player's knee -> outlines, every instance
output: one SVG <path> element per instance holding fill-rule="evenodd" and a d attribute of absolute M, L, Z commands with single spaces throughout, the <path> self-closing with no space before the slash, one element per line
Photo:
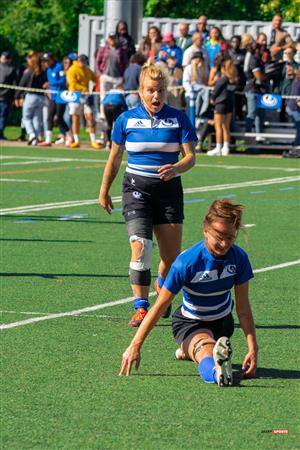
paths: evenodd
<path fill-rule="evenodd" d="M 132 235 L 130 238 L 130 243 L 138 243 L 138 256 L 133 259 L 130 263 L 130 280 L 131 284 L 149 286 L 151 282 L 151 270 L 150 272 L 151 264 L 152 248 L 153 244 L 152 240 L 140 237 L 136 235 Z"/>
<path fill-rule="evenodd" d="M 139 250 L 138 255 L 135 259 L 130 262 L 130 269 L 132 269 L 136 271 L 145 271 L 151 268 L 151 264 L 152 250 L 153 243 L 151 239 L 147 239 L 136 235 L 131 235 L 129 241 L 130 239 L 130 243 L 138 242 L 140 244 L 139 246 Z"/>

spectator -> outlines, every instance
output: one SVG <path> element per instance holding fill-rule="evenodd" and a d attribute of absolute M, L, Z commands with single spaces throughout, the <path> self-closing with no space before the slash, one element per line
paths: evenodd
<path fill-rule="evenodd" d="M 197 32 L 195 32 L 192 37 L 192 40 L 193 44 L 186 50 L 185 51 L 183 55 L 183 63 L 182 61 L 183 68 L 190 64 L 194 53 L 199 53 L 197 52 L 201 51 L 203 56 L 207 77 L 209 74 L 209 57 L 208 53 L 203 47 L 203 40 L 201 34 Z"/>
<path fill-rule="evenodd" d="M 82 112 L 84 113 L 89 129 L 91 144 L 92 148 L 99 149 L 100 145 L 96 142 L 95 129 L 95 125 L 93 111 L 89 102 L 89 97 L 88 95 L 90 82 L 96 83 L 97 79 L 95 74 L 88 66 L 88 58 L 84 55 L 79 55 L 78 60 L 74 62 L 67 72 L 68 91 L 77 91 L 82 93 L 80 104 L 74 103 L 69 103 L 70 113 L 72 117 L 72 128 L 74 141 L 70 145 L 71 148 L 79 148 L 80 146 L 79 134 L 80 130 L 80 116 Z"/>
<path fill-rule="evenodd" d="M 256 41 L 257 45 L 258 43 L 260 47 L 260 54 L 261 60 L 264 65 L 269 64 L 271 60 L 271 54 L 269 49 L 267 46 L 267 35 L 264 33 L 262 32 L 258 34 Z"/>
<path fill-rule="evenodd" d="M 234 102 L 234 92 L 236 89 L 236 83 L 237 79 L 236 74 L 236 70 L 234 65 L 232 59 L 224 59 L 221 64 L 221 76 L 218 80 L 211 95 L 211 99 L 214 106 L 214 120 L 216 135 L 216 148 L 207 152 L 207 155 L 212 156 L 226 156 L 229 154 L 230 136 L 230 125 L 232 117 Z"/>
<path fill-rule="evenodd" d="M 138 91 L 139 87 L 139 79 L 141 67 L 145 62 L 144 56 L 139 53 L 135 53 L 135 54 L 131 56 L 129 65 L 126 69 L 124 73 L 124 87 L 125 91 L 129 90 Z M 140 97 L 138 92 L 130 93 L 126 95 L 125 99 L 128 109 L 131 109 L 140 105 L 141 101 L 140 102 Z"/>
<path fill-rule="evenodd" d="M 288 114 L 293 121 L 295 125 L 296 131 L 296 135 L 294 144 L 294 148 L 295 152 L 293 153 L 289 152 L 288 157 L 300 157 L 300 68 L 298 67 L 296 71 L 296 76 L 292 83 L 290 95 L 298 98 L 289 99 L 287 102 L 287 110 Z M 287 156 L 286 154 L 282 156 Z"/>
<path fill-rule="evenodd" d="M 210 29 L 209 38 L 205 43 L 204 47 L 207 51 L 209 56 L 209 60 L 210 68 L 214 67 L 213 66 L 214 60 L 217 55 L 220 51 L 223 51 L 228 50 L 228 45 L 223 36 L 220 29 L 218 27 L 214 26 Z"/>
<path fill-rule="evenodd" d="M 204 43 L 209 39 L 209 31 L 207 27 L 207 20 L 206 16 L 202 15 L 203 16 L 200 16 L 197 22 L 196 28 L 195 32 L 199 32 L 202 36 L 202 39 Z"/>
<path fill-rule="evenodd" d="M 244 88 L 245 84 L 245 76 L 243 68 L 245 55 L 245 51 L 240 48 L 241 42 L 241 36 L 235 34 L 230 41 L 230 46 L 228 52 L 229 55 L 233 61 L 236 69 L 237 81 L 237 85 L 236 87 L 238 92 L 242 92 Z M 234 94 L 235 102 L 235 106 L 234 110 L 236 118 L 243 120 L 243 116 L 244 96 L 239 94 Z"/>
<path fill-rule="evenodd" d="M 245 73 L 246 77 L 246 83 L 245 88 L 247 104 L 246 128 L 246 132 L 251 132 L 254 124 L 256 133 L 260 133 L 262 132 L 264 117 L 264 109 L 256 107 L 256 95 L 266 93 L 268 89 L 268 86 L 264 72 L 264 67 L 260 57 L 260 46 L 252 41 L 248 41 L 249 43 L 246 48 L 245 65 L 247 61 Z M 264 138 L 260 136 L 256 136 L 256 142 L 263 142 Z"/>
<path fill-rule="evenodd" d="M 291 38 L 288 32 L 287 32 L 282 28 L 282 24 L 283 20 L 281 13 L 276 13 L 273 18 L 269 33 L 269 44 L 272 60 L 281 60 L 283 57 L 283 52 L 288 46 L 291 42 Z"/>
<path fill-rule="evenodd" d="M 121 113 L 127 110 L 127 106 L 124 97 L 124 92 L 122 89 L 121 91 L 122 85 L 116 87 L 116 89 L 112 89 L 108 92 L 106 94 L 103 101 L 104 108 L 104 112 L 107 123 L 107 131 L 106 129 L 107 137 L 107 148 L 111 149 L 111 134 L 114 123 Z"/>
<path fill-rule="evenodd" d="M 131 35 L 129 35 L 128 30 L 128 26 L 126 22 L 122 20 L 120 20 L 117 24 L 115 33 L 117 37 L 119 44 L 119 46 L 125 50 L 127 54 L 127 60 L 129 61 L 130 57 L 134 54 L 136 53 L 135 44 L 133 39 Z"/>
<path fill-rule="evenodd" d="M 47 77 L 48 82 L 46 84 L 46 88 L 52 92 L 47 99 L 47 106 L 48 112 L 47 119 L 46 140 L 37 145 L 43 147 L 48 147 L 52 145 L 52 133 L 54 122 L 54 117 L 56 114 L 59 128 L 64 138 L 71 130 L 64 120 L 64 115 L 66 107 L 66 104 L 56 103 L 57 92 L 67 90 L 66 77 L 62 63 L 57 62 L 55 56 L 51 53 L 44 54 L 44 59 L 48 62 Z M 69 142 L 71 138 L 69 135 Z"/>
<path fill-rule="evenodd" d="M 37 145 L 38 139 L 41 135 L 42 125 L 42 112 L 44 100 L 44 94 L 41 92 L 25 92 L 19 91 L 17 94 L 17 98 L 21 107 L 23 106 L 22 118 L 28 135 L 28 145 Z M 36 52 L 34 52 L 27 58 L 28 66 L 24 72 L 19 84 L 22 87 L 27 87 L 41 90 L 46 88 L 47 82 L 47 78 L 46 74 L 42 69 L 40 55 Z M 24 94 L 26 99 L 23 101 Z"/>
<path fill-rule="evenodd" d="M 300 65 L 294 60 L 295 52 L 294 47 L 288 47 L 284 52 L 284 57 L 285 61 L 283 65 L 281 77 L 280 90 L 280 94 L 283 96 L 289 96 L 294 78 L 295 78 L 297 69 Z M 286 100 L 287 99 L 283 98 L 281 107 L 280 116 L 280 121 L 285 122 L 286 120 Z"/>
<path fill-rule="evenodd" d="M 196 96 L 196 116 L 201 116 L 206 111 L 209 104 L 209 90 L 202 85 L 207 85 L 207 76 L 203 57 L 202 52 L 196 52 L 193 56 L 190 64 L 184 68 L 183 79 L 183 86 L 185 90 L 185 96 L 186 104 L 189 105 L 191 93 L 192 90 L 197 93 Z"/>
<path fill-rule="evenodd" d="M 189 34 L 189 24 L 185 22 L 181 22 L 178 29 L 179 31 L 179 36 L 176 40 L 176 45 L 181 48 L 182 52 L 183 52 L 189 47 L 192 45 L 192 38 Z"/>
<path fill-rule="evenodd" d="M 142 54 L 145 58 L 147 62 L 148 61 L 154 63 L 156 59 L 157 55 L 160 50 L 162 46 L 162 38 L 161 33 L 158 27 L 154 26 L 151 26 L 148 31 L 147 37 L 143 39 L 140 43 L 138 52 Z"/>
<path fill-rule="evenodd" d="M 174 36 L 172 33 L 168 32 L 162 38 L 163 45 L 157 56 L 157 61 L 161 61 L 165 62 L 167 61 L 167 57 L 168 55 L 175 56 L 176 60 L 176 65 L 177 67 L 181 67 L 182 63 L 182 49 L 176 45 Z"/>
<path fill-rule="evenodd" d="M 177 56 L 169 54 L 167 57 L 166 66 L 166 70 L 168 74 L 168 81 L 167 88 L 173 88 L 177 87 L 177 89 L 167 89 L 167 95 L 166 102 L 168 105 L 178 109 L 182 109 L 183 105 L 182 104 L 182 93 L 183 89 L 178 88 L 182 85 L 183 72 L 181 67 L 178 67 L 176 57 Z"/>
<path fill-rule="evenodd" d="M 110 34 L 107 39 L 105 46 L 98 49 L 96 55 L 96 73 L 100 78 L 100 86 L 101 102 L 106 94 L 106 91 L 119 85 L 123 82 L 123 75 L 128 63 L 127 51 L 123 47 L 119 46 L 118 40 L 116 34 Z M 100 106 L 100 114 L 103 118 L 103 108 Z"/>
<path fill-rule="evenodd" d="M 6 126 L 9 112 L 14 94 L 14 91 L 8 88 L 0 88 L 0 140 L 4 140 L 8 139 L 4 135 L 4 131 Z M 10 53 L 6 51 L 1 53 L 0 62 L 0 83 L 10 85 L 16 85 L 16 72 L 14 67 L 12 64 L 12 57 Z"/>

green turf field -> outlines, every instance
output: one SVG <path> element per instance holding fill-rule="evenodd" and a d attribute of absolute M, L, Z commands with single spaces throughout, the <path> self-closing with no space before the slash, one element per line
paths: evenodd
<path fill-rule="evenodd" d="M 124 164 L 112 190 L 116 211 L 109 217 L 97 205 L 98 190 L 107 153 L 103 151 L 1 147 L 1 263 L 1 352 L 1 449 L 107 449 L 144 450 L 175 449 L 206 450 L 299 449 L 299 249 L 299 164 L 298 160 L 240 156 L 214 159 L 198 154 L 196 167 L 182 177 L 185 190 L 185 218 L 183 248 L 201 239 L 201 222 L 208 207 L 215 198 L 229 197 L 246 206 L 244 223 L 248 225 L 246 234 L 241 232 L 237 242 L 248 252 L 256 275 L 249 288 L 260 348 L 259 368 L 255 380 L 241 380 L 241 364 L 246 352 L 245 341 L 238 323 L 232 340 L 234 349 L 233 359 L 235 387 L 222 389 L 202 382 L 193 363 L 174 359 L 176 345 L 171 334 L 171 319 L 161 320 L 144 345 L 140 370 L 129 378 L 118 378 L 122 354 L 135 332 L 126 325 L 132 313 L 128 275 L 129 248 L 121 211 L 120 188 Z M 156 273 L 158 251 L 154 246 L 153 277 Z M 288 430 L 288 434 L 274 434 L 273 430 Z"/>

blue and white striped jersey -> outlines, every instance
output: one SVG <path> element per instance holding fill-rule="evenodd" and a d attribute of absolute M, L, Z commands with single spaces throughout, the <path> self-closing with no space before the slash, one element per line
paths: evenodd
<path fill-rule="evenodd" d="M 253 277 L 252 269 L 247 255 L 243 249 L 234 244 L 226 254 L 223 259 L 216 259 L 207 249 L 204 241 L 201 241 L 179 255 L 173 263 L 165 281 L 163 286 L 176 295 L 182 288 L 183 296 L 183 301 L 181 309 L 182 314 L 188 318 L 206 321 L 216 320 L 226 316 L 231 312 L 233 305 L 233 300 L 231 294 L 231 289 L 234 285 L 238 285 L 246 282 Z"/>
<path fill-rule="evenodd" d="M 197 138 L 195 131 L 189 119 L 185 113 L 169 106 L 165 105 L 152 119 L 143 105 L 137 107 L 123 113 L 119 116 L 115 123 L 112 135 L 112 140 L 119 145 L 124 145 L 128 153 L 128 161 L 126 172 L 143 176 L 159 178 L 157 170 L 161 166 L 167 164 L 175 164 L 178 160 L 180 149 L 180 144 L 195 141 Z"/>

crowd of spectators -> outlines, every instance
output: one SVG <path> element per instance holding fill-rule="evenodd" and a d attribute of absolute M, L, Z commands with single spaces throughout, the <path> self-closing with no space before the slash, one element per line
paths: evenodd
<path fill-rule="evenodd" d="M 190 31 L 188 22 L 179 24 L 177 37 L 168 32 L 163 35 L 158 27 L 150 26 L 147 35 L 140 43 L 135 43 L 128 30 L 126 22 L 121 21 L 117 24 L 115 32 L 110 34 L 103 45 L 97 49 L 94 62 L 95 72 L 90 69 L 87 56 L 70 53 L 60 64 L 52 53 L 29 52 L 24 65 L 17 70 L 13 66 L 11 55 L 7 52 L 2 53 L 0 63 L 0 83 L 39 89 L 47 89 L 47 93 L 0 88 L 0 139 L 5 139 L 4 131 L 11 104 L 23 108 L 20 139 L 24 140 L 27 134 L 28 145 L 51 146 L 53 142 L 52 132 L 55 120 L 61 134 L 55 142 L 75 148 L 80 146 L 79 136 L 81 117 L 85 118 L 93 148 L 101 148 L 101 143 L 95 139 L 95 117 L 105 123 L 107 145 L 109 146 L 112 126 L 119 114 L 126 109 L 138 106 L 140 102 L 138 91 L 141 66 L 147 61 L 161 65 L 169 74 L 169 87 L 167 101 L 171 106 L 188 111 L 191 95 L 196 96 L 196 115 L 200 124 L 198 149 L 202 149 L 208 132 L 216 128 L 216 148 L 210 151 L 210 155 L 228 155 L 231 141 L 230 130 L 233 119 L 245 121 L 245 131 L 256 130 L 258 142 L 263 140 L 262 134 L 264 122 L 264 110 L 256 106 L 256 94 L 274 93 L 284 96 L 299 96 L 300 36 L 295 42 L 282 27 L 282 16 L 275 13 L 268 33 L 260 33 L 256 37 L 248 33 L 233 36 L 227 41 L 217 26 L 208 27 L 206 17 L 201 14 L 194 29 Z M 295 124 L 296 132 L 294 147 L 300 147 L 300 116 L 299 99 L 283 100 L 279 118 L 281 122 L 292 120 Z M 80 103 L 61 103 L 57 96 L 57 91 L 74 91 L 82 93 Z M 91 85 L 100 95 L 91 95 Z"/>

